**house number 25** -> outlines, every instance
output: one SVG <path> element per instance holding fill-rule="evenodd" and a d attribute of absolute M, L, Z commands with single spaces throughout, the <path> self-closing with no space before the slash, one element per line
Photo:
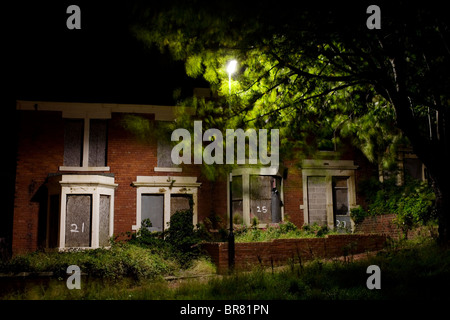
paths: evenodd
<path fill-rule="evenodd" d="M 257 206 L 257 212 L 259 213 L 263 212 L 261 213 L 267 213 L 267 209 L 266 206 L 262 206 L 261 208 L 261 206 Z"/>
<path fill-rule="evenodd" d="M 77 233 L 79 232 L 78 227 L 78 225 L 76 224 L 71 224 L 71 227 L 70 231 L 73 232 Z M 84 230 L 84 223 L 83 221 L 81 228 L 81 231 L 83 234 Z"/>

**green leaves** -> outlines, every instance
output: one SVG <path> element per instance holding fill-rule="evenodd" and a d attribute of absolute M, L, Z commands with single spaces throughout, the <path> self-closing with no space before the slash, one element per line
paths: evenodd
<path fill-rule="evenodd" d="M 448 77 L 442 74 L 450 65 L 442 43 L 448 34 L 441 20 L 432 18 L 434 13 L 420 11 L 414 7 L 407 5 L 408 13 L 392 19 L 395 12 L 403 12 L 404 7 L 393 4 L 385 10 L 391 14 L 383 19 L 383 28 L 378 32 L 368 32 L 366 25 L 354 17 L 359 12 L 366 12 L 361 4 L 345 8 L 339 5 L 326 7 L 302 4 L 301 10 L 291 9 L 292 3 L 275 5 L 264 1 L 248 5 L 235 1 L 221 1 L 206 5 L 200 2 L 171 1 L 167 4 L 155 4 L 154 13 L 139 21 L 134 28 L 137 37 L 149 44 L 171 52 L 174 59 L 185 61 L 187 75 L 196 78 L 203 77 L 209 84 L 217 99 L 207 102 L 189 98 L 182 104 L 196 107 L 196 118 L 204 120 L 204 128 L 279 128 L 283 142 L 280 154 L 287 155 L 293 152 L 292 146 L 302 156 L 312 153 L 321 147 L 339 149 L 342 139 L 350 139 L 371 161 L 382 163 L 386 168 L 392 164 L 397 146 L 411 138 L 411 132 L 417 132 L 428 141 L 431 131 L 437 131 L 438 116 L 429 110 L 441 104 L 448 108 Z M 406 121 L 406 126 L 418 126 L 403 133 L 398 129 L 400 113 L 410 115 L 414 121 Z M 225 69 L 229 59 L 238 59 L 239 71 L 229 79 Z M 398 95 L 401 86 L 403 97 L 397 101 L 409 101 L 408 105 L 393 104 L 392 95 Z M 186 117 L 177 123 L 187 127 L 193 119 Z M 401 129 L 405 132 L 405 124 Z"/>
<path fill-rule="evenodd" d="M 389 214 L 396 214 L 395 222 L 405 233 L 417 226 L 424 225 L 428 222 L 436 218 L 433 211 L 436 197 L 433 191 L 425 182 L 421 182 L 407 177 L 406 183 L 402 186 L 398 186 L 395 178 L 388 180 L 383 183 L 373 180 L 366 181 L 360 185 L 360 189 L 365 196 L 368 204 L 367 209 L 357 208 L 351 210 L 351 215 L 355 222 L 357 223 L 363 220 L 365 216 Z"/>
<path fill-rule="evenodd" d="M 194 78 L 200 76 L 203 70 L 202 65 L 202 58 L 198 55 L 194 55 L 189 57 L 188 58 L 185 65 L 186 65 L 186 74 L 189 76 Z"/>

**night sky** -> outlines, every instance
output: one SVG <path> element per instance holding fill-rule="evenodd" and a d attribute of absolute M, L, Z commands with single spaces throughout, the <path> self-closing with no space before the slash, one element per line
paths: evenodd
<path fill-rule="evenodd" d="M 8 52 L 10 56 L 7 60 L 9 93 L 13 93 L 16 99 L 66 101 L 127 103 L 160 104 L 166 105 L 175 103 L 172 98 L 174 89 L 182 88 L 184 92 L 191 94 L 193 82 L 185 76 L 183 62 L 173 62 L 168 54 L 164 55 L 157 50 L 149 48 L 134 38 L 129 29 L 132 19 L 132 7 L 124 1 L 118 2 L 94 1 L 57 1 L 49 2 L 36 1 L 14 3 L 6 13 L 8 22 L 7 31 L 9 40 Z M 66 20 L 71 15 L 66 13 L 67 7 L 72 4 L 77 4 L 81 10 L 81 30 L 69 30 L 66 26 Z"/>

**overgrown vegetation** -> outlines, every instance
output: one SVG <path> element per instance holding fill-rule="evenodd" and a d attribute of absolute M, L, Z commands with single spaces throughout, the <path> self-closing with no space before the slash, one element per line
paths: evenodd
<path fill-rule="evenodd" d="M 151 220 L 143 220 L 141 229 L 136 233 L 131 235 L 129 243 L 153 251 L 157 251 L 162 255 L 176 260 L 182 268 L 189 267 L 193 260 L 201 256 L 201 251 L 198 245 L 201 241 L 210 238 L 204 227 L 200 225 L 195 228 L 192 222 L 192 217 L 193 213 L 191 209 L 178 211 L 171 216 L 170 225 L 166 231 L 162 232 L 152 232 L 148 230 L 151 225 Z"/>
<path fill-rule="evenodd" d="M 38 251 L 32 253 L 16 256 L 10 260 L 0 264 L 0 272 L 5 273 L 28 272 L 53 272 L 56 277 L 66 277 L 66 271 L 68 266 L 73 265 L 79 266 L 82 272 L 85 272 L 94 277 L 103 278 L 115 279 L 127 277 L 138 279 L 145 278 L 154 278 L 163 275 L 173 274 L 178 268 L 177 261 L 161 251 L 156 249 L 151 250 L 135 245 L 128 243 L 116 243 L 110 249 L 74 250 L 62 252 L 52 251 L 50 252 Z"/>
<path fill-rule="evenodd" d="M 211 299 L 232 300 L 236 299 L 275 300 L 341 300 L 410 299 L 426 300 L 433 299 L 448 300 L 450 296 L 447 289 L 450 284 L 450 251 L 438 246 L 429 238 L 422 238 L 414 240 L 392 242 L 390 247 L 374 256 L 355 261 L 347 260 L 334 260 L 330 261 L 316 260 L 300 264 L 295 261 L 283 269 L 267 270 L 257 267 L 252 272 L 236 273 L 226 276 L 200 280 L 192 279 L 174 284 L 160 280 L 155 281 L 145 280 L 137 281 L 127 278 L 115 282 L 99 279 L 83 279 L 81 290 L 68 290 L 65 285 L 65 281 L 54 279 L 50 283 L 31 286 L 20 292 L 3 295 L 4 299 L 134 299 L 142 300 L 149 299 L 155 300 L 160 299 Z M 381 270 L 381 290 L 370 290 L 365 286 L 368 276 L 366 272 L 368 265 L 378 265 Z"/>
<path fill-rule="evenodd" d="M 194 266 L 196 261 L 204 258 L 198 244 L 204 237 L 202 228 L 195 229 L 192 223 L 192 210 L 182 210 L 172 214 L 170 226 L 166 232 L 152 232 L 147 228 L 151 226 L 150 220 L 143 221 L 142 227 L 137 233 L 129 234 L 130 239 L 126 241 L 111 241 L 111 248 L 107 249 L 102 248 L 90 250 L 79 250 L 75 249 L 61 252 L 55 251 L 38 251 L 28 254 L 18 255 L 8 261 L 0 262 L 0 273 L 33 272 L 53 272 L 56 277 L 66 276 L 67 266 L 76 265 L 80 267 L 81 271 L 93 277 L 111 279 L 129 278 L 138 279 L 154 279 L 158 277 L 171 275 Z"/>
<path fill-rule="evenodd" d="M 426 182 L 419 181 L 408 177 L 403 185 L 398 186 L 395 179 L 389 179 L 382 183 L 375 179 L 366 180 L 360 184 L 360 190 L 365 197 L 368 204 L 367 209 L 359 207 L 351 210 L 351 216 L 355 223 L 361 222 L 365 217 L 386 214 L 396 214 L 395 223 L 402 229 L 404 233 L 416 227 L 421 226 L 434 221 L 436 217 L 434 209 L 435 195 L 433 191 Z"/>
<path fill-rule="evenodd" d="M 254 221 L 252 226 L 248 227 L 243 225 L 238 227 L 235 232 L 235 242 L 247 242 L 270 241 L 276 239 L 308 238 L 317 237 L 322 237 L 328 234 L 336 234 L 338 231 L 331 230 L 326 226 L 320 226 L 316 224 L 310 225 L 304 225 L 301 229 L 291 222 L 283 222 L 276 225 L 272 225 L 263 230 L 257 227 L 258 223 Z"/>

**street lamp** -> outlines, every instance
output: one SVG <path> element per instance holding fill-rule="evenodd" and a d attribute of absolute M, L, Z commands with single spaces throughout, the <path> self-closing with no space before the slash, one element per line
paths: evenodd
<path fill-rule="evenodd" d="M 231 272 L 234 270 L 235 260 L 235 239 L 233 231 L 233 211 L 232 190 L 232 174 L 230 171 L 229 176 L 229 206 L 230 210 L 229 215 L 230 223 L 230 227 L 228 239 L 228 258 L 229 272 Z"/>
<path fill-rule="evenodd" d="M 237 62 L 236 60 L 232 60 L 228 62 L 227 69 L 226 69 L 229 76 L 229 93 L 231 96 L 231 75 L 236 72 Z"/>
<path fill-rule="evenodd" d="M 230 171 L 229 178 L 229 209 L 230 227 L 228 239 L 228 258 L 229 270 L 231 273 L 234 269 L 235 261 L 235 240 L 233 230 L 233 212 L 232 189 L 232 174 Z M 231 97 L 231 76 L 236 70 L 237 64 L 237 60 L 231 60 L 228 64 L 226 70 L 228 74 L 229 78 L 229 94 Z M 229 107 L 231 110 L 231 102 L 229 102 Z"/>

